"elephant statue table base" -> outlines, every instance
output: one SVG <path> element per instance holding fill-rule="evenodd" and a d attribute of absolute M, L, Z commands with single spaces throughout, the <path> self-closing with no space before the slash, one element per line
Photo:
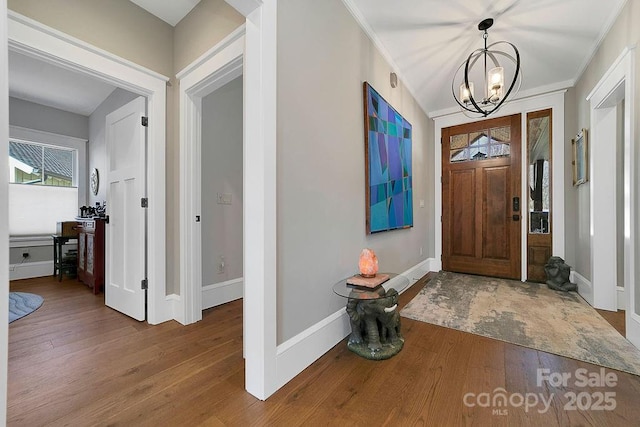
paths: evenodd
<path fill-rule="evenodd" d="M 386 291 L 381 287 L 375 291 L 369 291 L 369 297 L 363 296 L 362 292 L 354 291 L 348 301 L 346 310 L 349 315 L 352 331 L 348 339 L 348 349 L 360 356 L 372 360 L 385 360 L 400 352 L 404 344 L 404 339 L 401 334 L 400 327 L 400 316 L 397 308 L 398 292 L 392 288 Z"/>

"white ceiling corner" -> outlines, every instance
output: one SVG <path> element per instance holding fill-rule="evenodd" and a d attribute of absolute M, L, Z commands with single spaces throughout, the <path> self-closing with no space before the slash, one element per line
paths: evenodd
<path fill-rule="evenodd" d="M 188 14 L 201 0 L 130 0 L 130 1 L 173 26 L 174 26 Z"/>

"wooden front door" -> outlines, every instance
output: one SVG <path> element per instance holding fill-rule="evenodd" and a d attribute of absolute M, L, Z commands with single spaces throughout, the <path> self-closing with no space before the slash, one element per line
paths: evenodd
<path fill-rule="evenodd" d="M 517 279 L 521 279 L 521 204 L 520 198 L 521 175 L 521 119 L 519 115 L 493 119 L 442 129 L 442 225 L 443 247 L 442 260 L 443 270 L 448 271 Z"/>

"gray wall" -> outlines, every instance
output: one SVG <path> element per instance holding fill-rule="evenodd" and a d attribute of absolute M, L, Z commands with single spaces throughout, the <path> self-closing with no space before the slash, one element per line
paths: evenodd
<path fill-rule="evenodd" d="M 434 252 L 432 203 L 433 173 L 433 125 L 403 85 L 393 90 L 389 84 L 390 68 L 341 1 L 280 0 L 278 4 L 277 173 L 277 305 L 277 342 L 281 343 L 340 309 L 346 301 L 332 293 L 332 285 L 357 271 L 358 258 L 362 248 L 371 247 L 377 254 L 382 271 L 401 272 L 425 259 Z M 367 81 L 413 125 L 413 142 L 414 228 L 367 235 L 365 228 L 365 191 L 362 81 Z M 419 208 L 419 199 L 425 200 L 427 208 Z"/>
<path fill-rule="evenodd" d="M 576 96 L 577 124 L 575 132 L 582 128 L 590 129 L 590 113 L 589 104 L 586 100 L 587 96 L 626 47 L 637 45 L 640 40 L 640 28 L 637 24 L 637 18 L 640 14 L 640 0 L 628 0 L 623 9 L 575 86 Z M 573 213 L 573 220 L 578 223 L 577 235 L 569 236 L 573 239 L 576 249 L 576 270 L 585 277 L 590 279 L 590 254 L 591 250 L 589 236 L 589 183 L 572 190 L 576 193 L 576 199 L 573 206 L 567 206 L 567 217 Z M 640 49 L 635 48 L 635 96 L 634 115 L 632 119 L 636 124 L 640 123 L 640 87 L 637 83 L 640 79 Z M 636 157 L 633 161 L 637 179 L 637 171 L 640 164 L 640 153 L 639 146 L 640 132 L 636 132 L 635 137 Z M 636 279 L 636 307 L 640 307 L 640 281 Z M 640 251 L 636 247 L 636 255 L 635 264 L 640 266 Z M 636 201 L 640 200 L 640 187 L 636 185 Z M 636 241 L 640 241 L 640 227 L 636 227 Z"/>
<path fill-rule="evenodd" d="M 106 116 L 112 112 L 138 97 L 138 95 L 130 92 L 123 89 L 117 88 L 94 111 L 89 118 L 89 160 L 88 169 L 89 174 L 93 168 L 97 168 L 99 173 L 99 190 L 96 197 L 89 189 L 89 205 L 94 206 L 96 201 L 102 202 L 106 200 L 107 165 L 106 138 Z"/>
<path fill-rule="evenodd" d="M 88 117 L 16 98 L 9 97 L 9 119 L 10 125 L 62 135 L 85 139 L 89 139 L 89 122 Z"/>
<path fill-rule="evenodd" d="M 202 171 L 202 277 L 204 286 L 242 277 L 243 273 L 243 81 L 241 76 L 202 99 L 202 147 L 201 151 Z M 231 194 L 231 204 L 218 204 L 217 194 Z M 223 256 L 225 266 L 223 274 L 219 272 L 218 267 L 221 261 Z"/>
<path fill-rule="evenodd" d="M 171 75 L 173 68 L 172 42 L 173 29 L 170 25 L 127 0 L 8 0 L 7 5 L 9 9 L 31 18 L 44 24 L 167 76 Z"/>
<path fill-rule="evenodd" d="M 244 23 L 245 19 L 223 0 L 201 0 L 196 7 L 175 26 L 173 42 L 174 62 L 174 75 L 179 72 Z M 166 182 L 167 194 L 167 260 L 173 260 L 167 264 L 167 292 L 179 294 L 180 268 L 179 264 L 180 256 L 179 244 L 180 240 L 179 220 L 180 210 L 180 196 L 179 113 L 178 109 L 179 101 L 178 83 L 172 78 L 173 86 L 168 92 L 168 115 L 167 120 L 168 138 L 174 142 L 167 145 L 167 178 Z"/>

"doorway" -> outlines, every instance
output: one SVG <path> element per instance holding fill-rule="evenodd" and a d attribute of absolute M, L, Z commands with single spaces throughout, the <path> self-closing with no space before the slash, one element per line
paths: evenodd
<path fill-rule="evenodd" d="M 243 294 L 243 105 L 243 78 L 239 76 L 202 98 L 202 109 L 201 168 L 201 223 L 202 303 L 203 310 L 241 298 Z"/>
<path fill-rule="evenodd" d="M 638 291 L 637 264 L 637 241 L 638 237 L 637 218 L 638 179 L 633 106 L 635 91 L 635 49 L 625 48 L 620 55 L 587 97 L 590 104 L 591 141 L 589 145 L 589 152 L 591 256 L 591 282 L 579 287 L 579 291 L 593 307 L 614 311 L 618 309 L 617 293 L 619 289 L 616 285 L 622 282 L 624 298 L 626 338 L 640 349 L 640 295 Z M 614 141 L 620 140 L 623 162 L 619 162 Z M 617 181 L 622 183 L 623 196 L 616 199 Z M 616 224 L 621 221 L 623 225 L 621 235 Z M 615 279 L 621 269 L 623 274 L 623 280 Z M 622 264 L 619 263 L 620 251 L 624 260 Z M 621 208 L 624 212 L 616 213 L 617 208 Z"/>
<path fill-rule="evenodd" d="M 165 203 L 166 196 L 164 175 L 165 161 L 166 82 L 167 78 L 137 65 L 126 63 L 116 56 L 104 51 L 97 51 L 88 46 L 80 45 L 63 33 L 51 32 L 43 25 L 23 19 L 20 15 L 9 13 L 10 27 L 8 41 L 9 49 L 30 57 L 86 75 L 145 97 L 148 101 L 148 125 L 147 129 L 148 145 L 147 192 L 150 202 L 147 210 L 149 231 L 148 244 L 150 249 L 148 259 L 148 314 L 147 321 L 151 324 L 158 324 L 173 318 L 173 303 L 166 298 Z"/>
<path fill-rule="evenodd" d="M 443 270 L 516 279 L 521 277 L 521 218 L 520 195 L 521 166 L 520 162 L 521 148 L 521 114 L 461 125 L 442 129 L 442 225 L 443 247 L 442 258 Z"/>

